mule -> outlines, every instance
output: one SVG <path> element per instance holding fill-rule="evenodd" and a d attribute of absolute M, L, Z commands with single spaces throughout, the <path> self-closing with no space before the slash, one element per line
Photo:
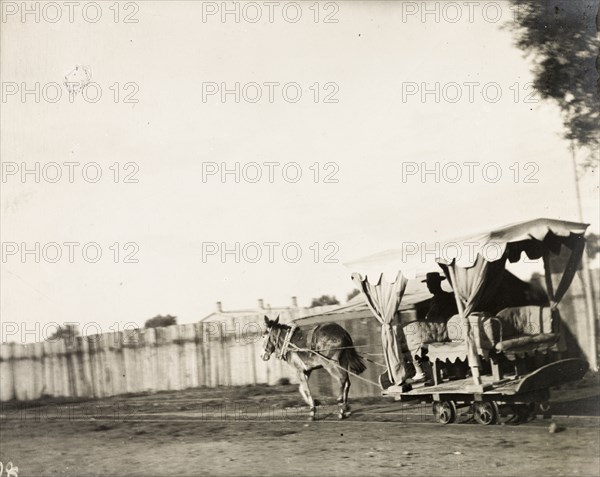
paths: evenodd
<path fill-rule="evenodd" d="M 348 404 L 348 395 L 350 387 L 349 371 L 357 375 L 361 374 L 366 368 L 362 357 L 358 355 L 350 335 L 344 328 L 334 323 L 319 324 L 307 330 L 279 323 L 279 317 L 274 321 L 265 316 L 266 329 L 263 341 L 263 360 L 267 361 L 274 352 L 296 370 L 299 382 L 299 392 L 310 409 L 309 415 L 311 420 L 315 418 L 318 402 L 312 397 L 308 382 L 313 370 L 323 368 L 339 382 L 340 389 L 337 401 L 339 405 L 338 418 L 342 419 L 350 415 L 350 408 Z"/>

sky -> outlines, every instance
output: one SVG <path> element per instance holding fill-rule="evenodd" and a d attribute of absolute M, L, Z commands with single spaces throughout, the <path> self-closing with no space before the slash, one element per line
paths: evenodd
<path fill-rule="evenodd" d="M 506 27 L 513 15 L 506 2 L 481 2 L 479 7 L 451 11 L 438 2 L 332 2 L 324 4 L 280 2 L 270 23 L 268 7 L 263 1 L 222 19 L 222 2 L 120 2 L 116 22 L 113 2 L 99 2 L 102 17 L 94 24 L 95 9 L 76 10 L 70 22 L 68 8 L 58 1 L 61 18 L 49 7 L 40 11 L 40 21 L 3 7 L 0 54 L 2 66 L 1 157 L 2 240 L 1 301 L 3 339 L 33 341 L 52 323 L 76 322 L 90 330 L 113 331 L 129 323 L 139 326 L 156 314 L 172 314 L 182 323 L 195 322 L 213 311 L 217 300 L 227 309 L 253 308 L 260 297 L 273 306 L 288 306 L 292 295 L 304 306 L 321 294 L 333 294 L 343 301 L 353 287 L 345 262 L 411 241 L 434 242 L 540 216 L 579 221 L 572 160 L 557 106 L 538 99 L 530 88 L 532 61 L 514 46 L 514 37 Z M 599 232 L 598 172 L 588 170 L 580 179 L 584 220 Z M 63 82 L 79 66 L 78 75 L 94 83 L 70 98 Z M 222 89 L 234 90 L 238 82 L 240 94 L 221 95 Z M 40 94 L 21 95 L 24 88 L 34 91 L 38 83 Z M 236 170 L 240 173 L 221 175 L 222 169 Z M 40 174 L 23 175 L 25 167 Z M 263 17 L 252 24 L 258 10 Z"/>

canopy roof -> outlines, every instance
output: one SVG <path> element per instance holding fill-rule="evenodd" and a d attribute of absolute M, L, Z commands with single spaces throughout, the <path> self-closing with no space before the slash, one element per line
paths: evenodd
<path fill-rule="evenodd" d="M 300 326 L 308 324 L 329 322 L 339 320 L 340 316 L 363 312 L 368 316 L 373 316 L 367 304 L 364 294 L 359 294 L 345 304 L 333 309 L 293 320 L 295 324 Z M 427 289 L 426 285 L 419 282 L 414 282 L 409 285 L 400 305 L 397 310 L 400 312 L 416 309 L 420 304 L 427 302 L 431 299 L 432 295 Z"/>
<path fill-rule="evenodd" d="M 459 313 L 466 331 L 467 356 L 475 387 L 482 390 L 480 369 L 481 365 L 475 344 L 471 337 L 469 315 L 496 297 L 504 275 L 506 260 L 518 261 L 524 251 L 530 259 L 543 257 L 548 298 L 552 309 L 556 308 L 571 282 L 584 249 L 585 241 L 583 237 L 588 225 L 579 223 L 548 219 L 538 219 L 509 225 L 486 232 L 459 239 L 427 244 L 403 243 L 400 249 L 387 251 L 346 264 L 354 273 L 353 280 L 367 298 L 369 307 L 382 326 L 382 344 L 387 370 L 382 383 L 402 383 L 407 376 L 406 360 L 401 353 L 397 338 L 398 330 L 393 326 L 393 318 L 405 292 L 408 277 L 424 269 L 434 270 L 436 264 L 440 266 L 453 289 Z M 558 285 L 554 291 L 551 273 L 552 256 L 558 257 L 565 246 L 570 252 Z"/>
<path fill-rule="evenodd" d="M 541 218 L 508 225 L 493 230 L 456 239 L 437 242 L 422 243 L 408 242 L 401 244 L 401 248 L 388 250 L 344 264 L 353 271 L 371 275 L 371 279 L 382 273 L 391 278 L 401 270 L 405 276 L 414 278 L 417 274 L 437 268 L 436 263 L 449 263 L 454 260 L 460 267 L 472 267 L 479 255 L 491 262 L 499 260 L 506 255 L 510 261 L 518 261 L 523 251 L 531 258 L 540 258 L 547 249 L 557 252 L 563 244 L 571 249 L 574 243 L 584 234 L 589 224 L 578 223 L 554 219 Z"/>

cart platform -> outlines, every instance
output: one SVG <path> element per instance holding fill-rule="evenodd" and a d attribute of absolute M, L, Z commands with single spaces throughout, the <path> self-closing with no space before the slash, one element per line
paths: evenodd
<path fill-rule="evenodd" d="M 474 385 L 472 378 L 448 381 L 434 386 L 422 385 L 415 386 L 409 385 L 394 385 L 383 391 L 383 395 L 392 396 L 399 400 L 414 400 L 435 401 L 447 399 L 460 400 L 501 400 L 505 397 L 512 402 L 511 396 L 523 395 L 523 397 L 531 393 L 537 394 L 552 387 L 581 379 L 587 371 L 589 365 L 586 361 L 578 359 L 565 359 L 544 366 L 524 376 L 518 376 L 508 377 L 496 382 L 492 376 L 482 376 L 482 385 Z"/>

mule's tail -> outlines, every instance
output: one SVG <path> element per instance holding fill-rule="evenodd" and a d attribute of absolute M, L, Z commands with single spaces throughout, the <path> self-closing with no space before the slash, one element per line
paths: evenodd
<path fill-rule="evenodd" d="M 365 371 L 366 367 L 363 358 L 359 355 L 354 347 L 343 350 L 340 356 L 340 365 L 345 368 L 358 375 Z"/>

